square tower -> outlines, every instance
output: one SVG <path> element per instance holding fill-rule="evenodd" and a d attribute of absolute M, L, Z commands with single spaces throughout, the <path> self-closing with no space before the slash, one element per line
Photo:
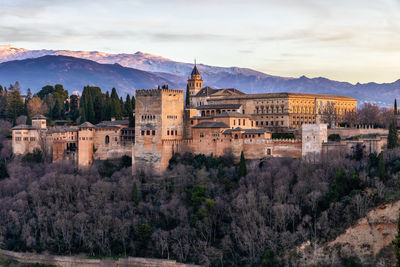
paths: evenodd
<path fill-rule="evenodd" d="M 141 168 L 146 166 L 160 170 L 160 165 L 163 158 L 163 140 L 182 140 L 184 133 L 183 127 L 184 99 L 183 90 L 159 89 L 153 90 L 136 90 L 136 96 L 135 119 L 135 137 L 134 158 L 135 166 Z"/>

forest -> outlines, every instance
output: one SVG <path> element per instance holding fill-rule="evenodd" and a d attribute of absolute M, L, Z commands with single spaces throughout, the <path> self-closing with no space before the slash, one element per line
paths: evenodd
<path fill-rule="evenodd" d="M 84 86 L 81 96 L 73 94 L 69 95 L 68 91 L 60 84 L 44 86 L 40 91 L 32 95 L 31 91 L 28 87 L 26 96 L 22 97 L 20 85 L 17 81 L 15 84 L 10 84 L 8 88 L 0 85 L 0 119 L 6 120 L 10 122 L 14 125 L 19 124 L 26 124 L 31 125 L 31 118 L 36 115 L 43 115 L 47 117 L 49 121 L 49 125 L 54 126 L 57 122 L 61 122 L 69 124 L 78 124 L 88 121 L 94 124 L 114 118 L 120 120 L 123 118 L 129 118 L 131 126 L 134 127 L 134 120 L 133 113 L 135 106 L 135 100 L 134 96 L 126 95 L 125 100 L 121 97 L 119 97 L 116 89 L 112 87 L 111 94 L 107 91 L 103 94 L 101 88 L 93 86 Z"/>
<path fill-rule="evenodd" d="M 40 154 L 17 157 L 11 156 L 10 140 L 6 138 L 11 122 L 0 121 L 0 249 L 67 255 L 84 253 L 93 257 L 113 256 L 118 257 L 129 256 L 174 259 L 180 262 L 201 264 L 207 266 L 297 266 L 302 257 L 295 249 L 308 240 L 313 244 L 319 244 L 333 239 L 374 206 L 399 199 L 400 149 L 395 148 L 377 155 L 373 154 L 364 157 L 357 152 L 351 157 L 328 156 L 315 164 L 298 159 L 274 158 L 262 161 L 246 161 L 243 156 L 239 164 L 235 164 L 230 156 L 218 158 L 203 155 L 177 154 L 171 159 L 168 170 L 159 176 L 150 170 L 132 173 L 129 158 L 111 161 L 98 161 L 92 167 L 78 169 L 69 162 L 50 163 L 44 162 Z M 340 260 L 344 263 L 349 259 L 343 256 Z"/>

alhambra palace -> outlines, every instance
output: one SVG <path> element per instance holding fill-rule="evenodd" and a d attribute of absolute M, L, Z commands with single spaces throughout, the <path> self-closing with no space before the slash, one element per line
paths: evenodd
<path fill-rule="evenodd" d="M 32 118 L 32 125 L 18 125 L 12 129 L 12 145 L 14 154 L 21 155 L 40 149 L 51 156 L 52 161 L 69 160 L 73 161 L 79 166 L 88 166 L 96 160 L 114 159 L 126 155 L 132 156 L 132 165 L 135 169 L 148 167 L 160 171 L 165 170 L 173 153 L 190 153 L 220 156 L 230 154 L 238 161 L 242 152 L 246 159 L 260 160 L 271 157 L 315 158 L 325 153 L 349 153 L 360 143 L 366 153 L 380 152 L 387 142 L 387 129 L 374 129 L 365 125 L 351 128 L 339 127 L 345 116 L 356 113 L 358 100 L 345 96 L 314 94 L 284 93 L 246 94 L 236 89 L 214 89 L 207 86 L 203 87 L 203 81 L 196 64 L 188 80 L 190 105 L 185 105 L 184 90 L 158 89 L 136 90 L 135 127 L 131 129 L 127 120 L 114 120 L 102 122 L 96 125 L 86 122 L 78 126 L 47 127 L 46 118 L 40 115 Z M 330 134 L 339 134 L 343 141 L 333 142 L 327 140 Z M 283 139 L 286 135 L 290 133 L 290 138 Z M 362 138 L 352 139 L 354 135 Z"/>

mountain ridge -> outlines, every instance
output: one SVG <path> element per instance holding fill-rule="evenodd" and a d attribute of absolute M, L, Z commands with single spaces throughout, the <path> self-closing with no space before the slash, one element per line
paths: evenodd
<path fill-rule="evenodd" d="M 293 92 L 332 94 L 339 94 L 357 98 L 362 102 L 371 102 L 383 106 L 392 104 L 394 98 L 400 95 L 400 79 L 390 83 L 378 83 L 374 82 L 353 84 L 345 81 L 336 81 L 323 77 L 308 78 L 305 74 L 297 78 L 274 76 L 247 68 L 211 66 L 199 63 L 197 66 L 204 80 L 204 84 L 216 88 L 236 88 L 246 93 Z M 22 48 L 16 48 L 9 45 L 0 45 L 0 60 L 1 64 L 18 60 L 25 60 L 29 58 L 39 58 L 43 56 L 65 56 L 89 60 L 96 63 L 105 65 L 118 64 L 122 67 L 144 71 L 153 74 L 152 78 L 184 90 L 189 75 L 193 67 L 192 63 L 184 63 L 139 51 L 133 54 L 114 54 L 96 51 L 46 50 L 30 50 Z M 108 90 L 109 84 L 119 84 L 117 74 L 114 78 L 110 73 L 109 79 L 115 81 L 106 83 L 102 80 L 89 80 Z M 121 88 L 116 88 L 125 93 L 139 88 L 133 86 L 135 77 L 125 78 L 131 81 L 127 83 L 123 83 Z M 72 80 L 77 79 L 73 86 L 82 85 L 76 90 L 81 90 L 84 80 L 83 76 L 78 78 L 69 76 Z M 7 84 L 9 80 L 1 79 L 0 75 L 0 84 Z M 90 76 L 94 74 L 88 69 L 86 73 Z M 35 87 L 27 82 L 26 87 Z M 59 72 L 53 75 L 60 76 Z M 16 80 L 24 80 L 24 77 Z M 52 81 L 57 79 L 46 79 Z"/>

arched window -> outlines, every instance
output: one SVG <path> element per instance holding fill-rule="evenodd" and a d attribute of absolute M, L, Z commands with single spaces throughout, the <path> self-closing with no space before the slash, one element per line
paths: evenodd
<path fill-rule="evenodd" d="M 234 138 L 235 136 L 235 139 L 238 139 L 238 134 L 235 134 Z"/>
<path fill-rule="evenodd" d="M 107 135 L 105 138 L 105 144 L 109 144 L 110 140 L 109 136 Z"/>

